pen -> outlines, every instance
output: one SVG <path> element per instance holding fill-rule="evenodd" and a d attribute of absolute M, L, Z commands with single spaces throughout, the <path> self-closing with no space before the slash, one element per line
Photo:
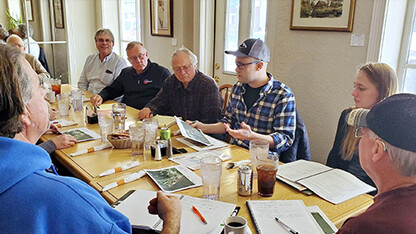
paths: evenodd
<path fill-rule="evenodd" d="M 207 221 L 205 219 L 198 210 L 195 206 L 192 206 L 192 209 L 195 214 L 199 217 L 204 224 L 207 224 Z"/>
<path fill-rule="evenodd" d="M 141 171 L 132 174 L 120 180 L 109 184 L 103 187 L 101 191 L 103 192 L 112 188 L 114 188 L 124 184 L 127 183 L 134 181 L 141 178 L 142 177 L 146 174 L 142 169 Z"/>
<path fill-rule="evenodd" d="M 299 234 L 298 232 L 294 230 L 286 224 L 281 221 L 281 220 L 276 217 L 275 216 L 275 220 L 288 231 L 293 234 Z"/>
<path fill-rule="evenodd" d="M 136 161 L 132 161 L 125 164 L 120 167 L 115 168 L 107 170 L 99 174 L 100 177 L 112 174 L 126 170 L 140 165 L 140 162 Z"/>
<path fill-rule="evenodd" d="M 242 207 L 237 206 L 232 213 L 231 216 L 237 216 L 238 213 L 241 208 Z"/>

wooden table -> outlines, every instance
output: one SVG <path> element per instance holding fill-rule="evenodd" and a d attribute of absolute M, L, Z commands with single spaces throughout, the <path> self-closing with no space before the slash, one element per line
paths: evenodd
<path fill-rule="evenodd" d="M 169 167 L 177 164 L 164 158 L 162 161 L 155 161 L 150 155 L 150 150 L 145 150 L 144 156 L 138 156 L 132 157 L 130 149 L 109 149 L 73 157 L 69 157 L 68 155 L 80 149 L 84 149 L 101 144 L 101 140 L 96 140 L 76 144 L 75 146 L 70 148 L 56 151 L 56 158 L 69 170 L 77 177 L 81 179 L 99 191 L 106 185 L 132 173 L 144 169 L 151 169 Z M 280 182 L 276 183 L 274 194 L 271 198 L 266 198 L 259 196 L 257 192 L 257 180 L 254 178 L 253 189 L 253 195 L 247 197 L 239 196 L 237 192 L 237 169 L 231 169 L 227 170 L 225 167 L 226 163 L 223 163 L 223 168 L 221 180 L 220 201 L 233 203 L 241 207 L 239 215 L 247 219 L 249 226 L 254 233 L 254 227 L 245 203 L 248 200 L 303 200 L 307 207 L 317 205 L 338 228 L 347 218 L 358 214 L 364 211 L 368 206 L 372 204 L 372 197 L 366 194 L 354 198 L 337 205 L 334 205 L 322 199 L 315 195 L 309 196 L 303 194 Z M 138 180 L 101 193 L 102 195 L 110 204 L 114 202 L 131 189 L 136 189 L 156 191 L 160 188 L 147 176 Z M 237 161 L 250 158 L 248 150 L 232 145 L 217 150 L 232 156 L 232 161 Z M 85 115 L 83 111 L 76 113 L 71 111 L 70 116 L 66 118 L 79 122 L 78 126 L 67 127 L 62 129 L 64 131 L 68 129 L 79 127 L 86 127 L 99 133 L 98 123 L 93 125 L 85 123 Z M 138 160 L 141 165 L 126 171 L 103 177 L 97 177 L 100 173 L 106 170 L 120 166 L 133 160 Z M 138 111 L 127 106 L 127 114 L 126 127 L 137 121 Z M 176 192 L 180 194 L 184 194 L 196 197 L 202 197 L 202 187 L 200 187 Z M 178 136 L 173 138 L 173 145 L 177 148 L 184 148 L 189 152 L 196 152 L 193 149 L 176 140 Z M 50 139 L 54 135 L 46 134 L 42 137 L 42 140 Z M 200 176 L 200 171 L 197 169 L 196 173 Z"/>

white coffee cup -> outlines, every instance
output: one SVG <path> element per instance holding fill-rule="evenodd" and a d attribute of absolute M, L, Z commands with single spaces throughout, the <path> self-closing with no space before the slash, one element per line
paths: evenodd
<path fill-rule="evenodd" d="M 224 222 L 225 228 L 225 234 L 247 234 L 252 233 L 250 232 L 247 224 L 247 220 L 245 218 L 238 216 L 232 216 L 225 218 Z"/>

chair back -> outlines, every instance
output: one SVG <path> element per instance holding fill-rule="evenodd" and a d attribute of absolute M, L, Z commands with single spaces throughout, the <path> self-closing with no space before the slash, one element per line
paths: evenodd
<path fill-rule="evenodd" d="M 233 85 L 229 84 L 224 84 L 219 87 L 220 96 L 221 95 L 224 101 L 223 103 L 222 112 L 224 115 L 226 107 L 228 103 L 229 97 L 231 93 Z"/>

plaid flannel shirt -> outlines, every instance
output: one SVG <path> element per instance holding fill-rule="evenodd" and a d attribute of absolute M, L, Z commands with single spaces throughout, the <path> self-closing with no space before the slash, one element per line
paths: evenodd
<path fill-rule="evenodd" d="M 279 81 L 274 79 L 270 73 L 266 73 L 270 79 L 260 92 L 259 97 L 252 107 L 248 111 L 243 99 L 243 95 L 246 91 L 243 84 L 238 81 L 233 87 L 232 92 L 224 116 L 220 121 L 226 123 L 230 124 L 232 129 L 241 129 L 240 123 L 244 122 L 250 126 L 252 131 L 258 133 L 272 136 L 275 144 L 274 148 L 270 149 L 270 153 L 277 154 L 286 150 L 292 145 L 295 136 L 296 120 L 295 98 L 290 88 Z M 247 148 L 249 147 L 249 141 L 237 139 L 233 138 L 233 143 L 240 146 Z"/>

